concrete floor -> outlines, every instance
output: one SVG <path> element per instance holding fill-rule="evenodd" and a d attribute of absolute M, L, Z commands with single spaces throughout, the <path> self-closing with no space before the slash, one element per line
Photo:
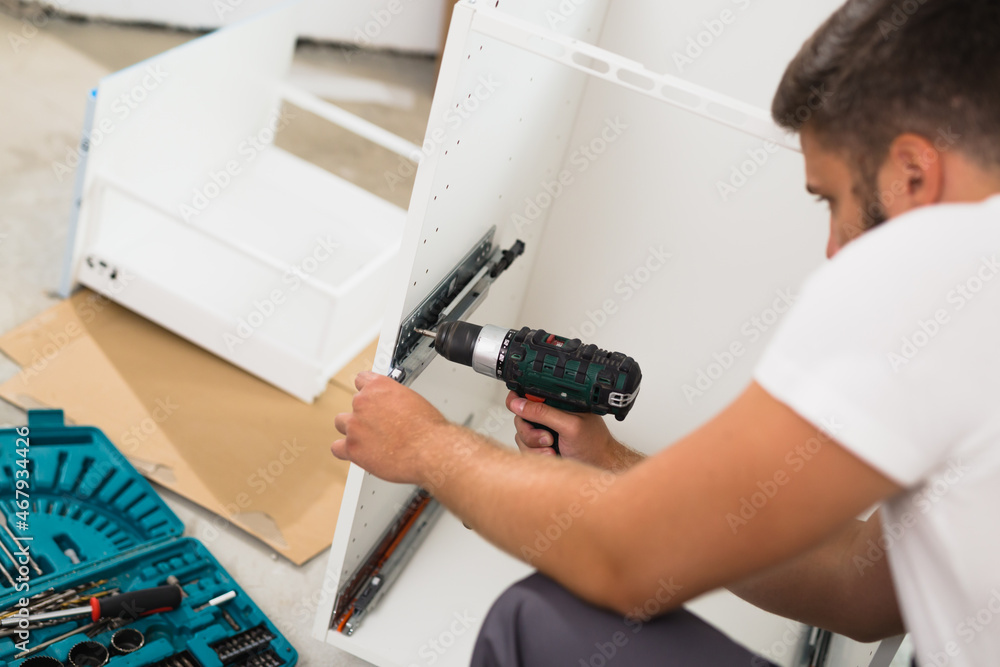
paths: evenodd
<path fill-rule="evenodd" d="M 102 76 L 192 39 L 196 34 L 144 27 L 129 27 L 52 19 L 38 30 L 0 3 L 0 34 L 5 36 L 0 52 L 0 119 L 4 119 L 0 142 L 0 334 L 38 314 L 58 302 L 53 294 L 60 276 L 72 194 L 72 178 L 56 179 L 52 166 L 78 145 L 83 119 L 85 96 Z M 351 50 L 307 44 L 297 50 L 292 80 L 417 144 L 422 140 L 433 90 L 436 63 L 431 59 Z M 312 598 L 325 571 L 326 558 L 322 555 L 297 568 L 242 531 L 228 531 L 212 542 L 211 550 L 298 649 L 302 666 L 351 666 L 368 664 L 311 638 Z M 280 146 L 405 208 L 413 182 L 387 184 L 382 174 L 398 169 L 399 157 L 302 112 L 280 136 Z M 163 489 L 159 490 L 187 526 L 187 534 L 198 538 L 209 530 L 210 513 Z M 0 401 L 0 425 L 24 424 L 27 417 L 19 410 Z M 18 368 L 0 354 L 0 383 L 14 375 Z"/>

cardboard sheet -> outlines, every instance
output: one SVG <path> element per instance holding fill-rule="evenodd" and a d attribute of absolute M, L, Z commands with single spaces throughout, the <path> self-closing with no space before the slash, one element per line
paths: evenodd
<path fill-rule="evenodd" d="M 349 466 L 330 455 L 329 445 L 338 435 L 333 424 L 335 415 L 349 409 L 354 390 L 353 374 L 371 366 L 375 345 L 369 347 L 329 384 L 327 391 L 309 406 L 94 292 L 84 290 L 0 338 L 0 349 L 23 368 L 21 372 L 0 387 L 0 397 L 22 408 L 60 407 L 73 422 L 100 428 L 145 476 L 216 513 L 260 539 L 298 565 L 327 548 L 331 542 Z"/>

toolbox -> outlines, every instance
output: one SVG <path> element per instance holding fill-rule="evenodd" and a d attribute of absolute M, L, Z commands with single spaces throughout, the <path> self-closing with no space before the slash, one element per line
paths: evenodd
<path fill-rule="evenodd" d="M 19 611 L 23 599 L 49 600 L 49 612 L 64 606 L 87 606 L 89 595 L 106 596 L 179 583 L 183 597 L 177 608 L 110 625 L 106 622 L 90 630 L 70 635 L 26 656 L 15 628 L 0 628 L 0 664 L 14 667 L 42 665 L 133 667 L 278 667 L 295 665 L 298 653 L 198 539 L 182 537 L 184 524 L 98 428 L 65 426 L 62 410 L 29 411 L 27 427 L 0 430 L 0 503 L 7 527 L 0 526 L 0 560 L 14 584 L 0 571 L 0 616 Z M 31 630 L 25 648 L 34 649 L 74 630 L 92 624 L 90 615 Z M 78 587 L 82 588 L 54 607 L 52 594 Z M 20 544 L 26 545 L 33 562 L 20 555 Z M 16 569 L 9 555 L 27 561 Z"/>

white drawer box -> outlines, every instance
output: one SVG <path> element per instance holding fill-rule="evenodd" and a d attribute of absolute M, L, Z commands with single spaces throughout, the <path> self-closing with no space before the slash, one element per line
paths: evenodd
<path fill-rule="evenodd" d="M 92 95 L 77 181 L 78 203 L 67 256 L 63 293 L 81 282 L 307 402 L 324 390 L 330 377 L 372 341 L 379 331 L 405 219 L 405 211 L 273 145 L 275 137 L 298 111 L 285 102 L 308 109 L 405 155 L 419 155 L 417 147 L 286 84 L 297 35 L 295 7 L 285 7 L 208 35 L 104 78 Z"/>

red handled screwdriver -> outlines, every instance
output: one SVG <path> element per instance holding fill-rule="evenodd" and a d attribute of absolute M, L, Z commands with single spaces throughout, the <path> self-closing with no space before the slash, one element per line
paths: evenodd
<path fill-rule="evenodd" d="M 180 607 L 182 600 L 182 592 L 180 586 L 168 585 L 123 593 L 102 598 L 91 597 L 89 606 L 85 606 L 27 616 L 16 615 L 2 620 L 2 626 L 14 626 L 24 622 L 33 622 L 46 620 L 89 616 L 93 622 L 109 618 L 136 619 L 158 613 L 174 610 Z"/>

